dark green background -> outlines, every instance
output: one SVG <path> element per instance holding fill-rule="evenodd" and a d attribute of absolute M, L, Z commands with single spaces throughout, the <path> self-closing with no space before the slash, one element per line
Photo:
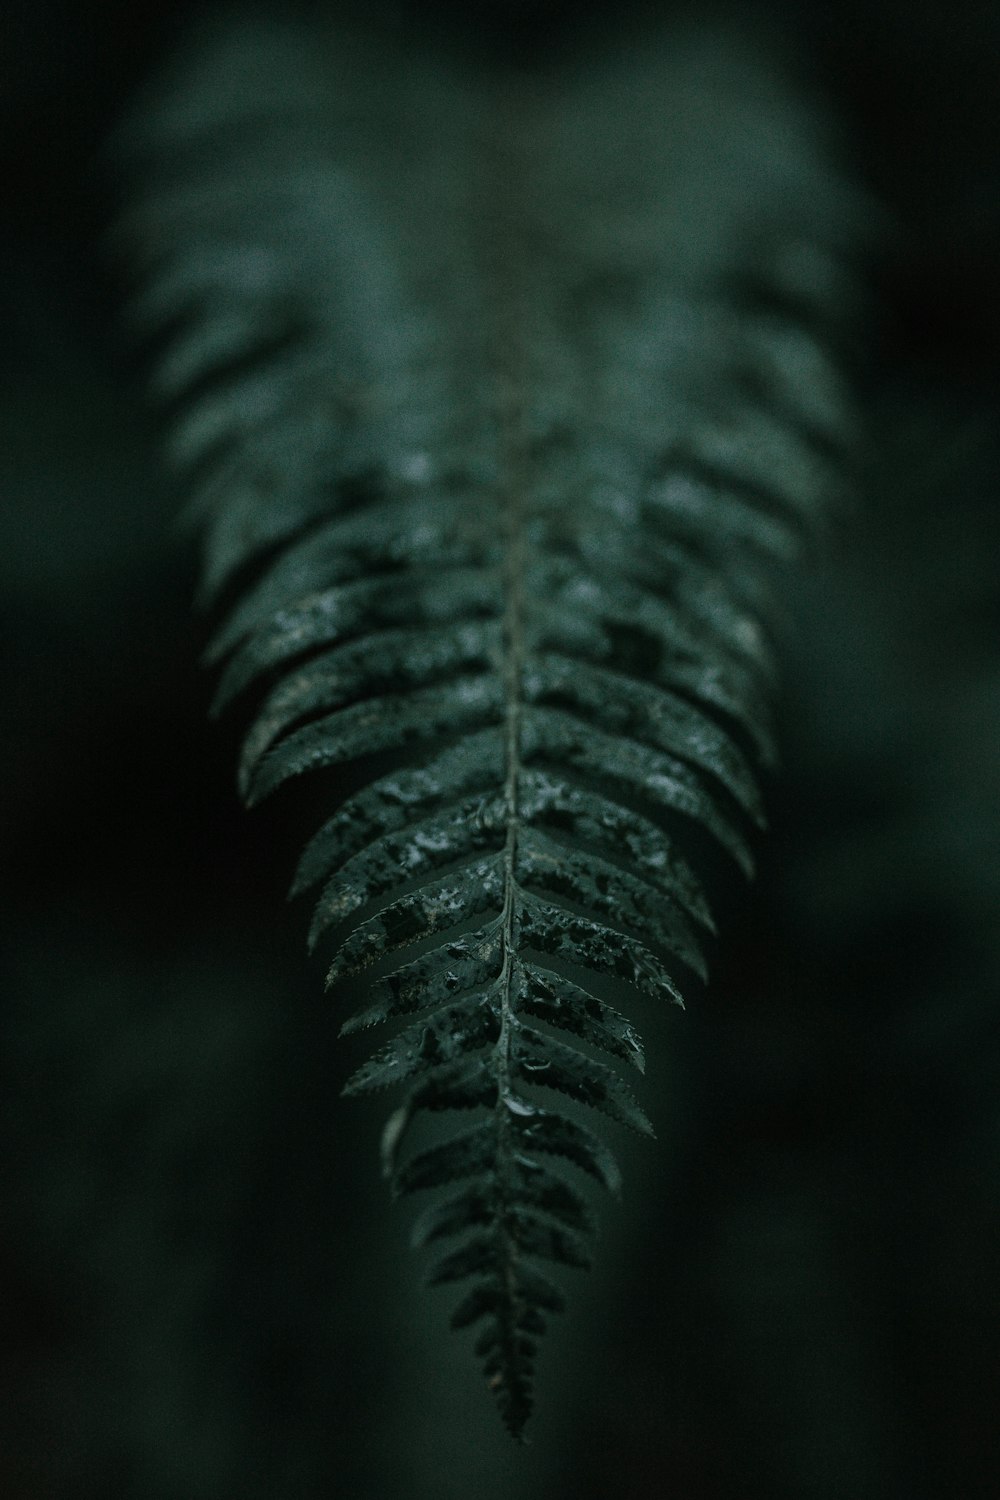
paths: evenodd
<path fill-rule="evenodd" d="M 785 768 L 769 793 L 774 827 L 754 890 L 724 893 L 713 986 L 684 1017 L 643 1017 L 653 1056 L 644 1098 L 659 1128 L 656 1146 L 628 1144 L 623 1208 L 606 1212 L 600 1262 L 544 1351 L 533 1447 L 519 1451 L 503 1436 L 462 1340 L 446 1336 L 444 1305 L 418 1289 L 419 1270 L 376 1174 L 378 1107 L 337 1100 L 351 1062 L 304 946 L 305 913 L 282 903 L 303 831 L 279 806 L 245 817 L 232 788 L 237 726 L 207 724 L 208 683 L 196 666 L 205 626 L 191 615 L 195 551 L 174 524 L 180 501 L 157 464 L 157 420 L 141 400 L 143 357 L 120 335 L 118 273 L 102 247 L 118 189 L 103 143 L 133 92 L 182 37 L 194 6 L 7 0 L 0 13 L 0 668 L 5 1000 L 0 1038 L 3 1211 L 0 1221 L 0 1491 L 7 1500 L 310 1500 L 339 1495 L 448 1500 L 674 1495 L 680 1500 L 991 1497 L 1000 1492 L 996 1415 L 1000 1377 L 1000 930 L 1000 618 L 997 395 L 1000 239 L 1000 14 L 995 4 L 745 4 L 740 13 L 783 36 L 841 115 L 846 153 L 888 209 L 892 227 L 873 265 L 856 375 L 867 436 L 859 459 L 858 506 L 800 592 L 786 649 Z M 355 6 L 392 39 L 412 27 L 524 57 L 666 11 L 667 6 Z"/>

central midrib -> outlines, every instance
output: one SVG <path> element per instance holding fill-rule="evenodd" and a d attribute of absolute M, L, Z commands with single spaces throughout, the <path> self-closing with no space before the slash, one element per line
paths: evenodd
<path fill-rule="evenodd" d="M 496 1177 L 495 1230 L 502 1268 L 507 1316 L 502 1318 L 509 1361 L 516 1362 L 517 1304 L 519 1300 L 515 1277 L 517 1250 L 509 1219 L 515 1193 L 510 1171 L 515 1157 L 511 1104 L 514 1094 L 512 1055 L 516 1018 L 518 888 L 515 875 L 519 825 L 519 781 L 522 710 L 522 683 L 525 649 L 525 435 L 524 408 L 528 361 L 525 341 L 528 318 L 523 214 L 525 205 L 519 189 L 528 153 L 517 148 L 529 102 L 519 92 L 498 99 L 496 144 L 490 164 L 497 188 L 485 226 L 488 234 L 486 292 L 491 301 L 488 334 L 494 345 L 489 351 L 498 385 L 498 440 L 503 516 L 503 660 L 506 834 L 503 855 L 504 902 L 501 920 L 502 965 L 499 984 L 500 1030 L 496 1046 Z"/>

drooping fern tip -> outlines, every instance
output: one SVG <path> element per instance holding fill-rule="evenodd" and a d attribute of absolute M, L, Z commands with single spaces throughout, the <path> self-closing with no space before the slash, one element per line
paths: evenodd
<path fill-rule="evenodd" d="M 622 1070 L 644 1071 L 643 1043 L 626 1014 L 631 990 L 680 1005 L 685 972 L 704 976 L 703 934 L 714 930 L 697 863 L 698 830 L 750 870 L 752 825 L 763 822 L 757 770 L 772 761 L 770 620 L 777 581 L 827 511 L 851 425 L 827 338 L 836 325 L 855 218 L 851 197 L 827 162 L 822 125 L 766 58 L 717 31 L 670 34 L 539 73 L 390 50 L 353 35 L 260 21 L 204 38 L 122 133 L 135 191 L 118 230 L 138 275 L 132 318 L 162 342 L 153 385 L 174 407 L 169 444 L 205 529 L 205 593 L 240 592 L 210 651 L 224 665 L 218 703 L 255 698 L 238 779 L 250 804 L 310 770 L 351 766 L 353 777 L 304 851 L 292 889 L 318 891 L 309 944 L 333 940 L 328 985 L 364 995 L 341 1029 L 390 1028 L 345 1091 L 404 1090 L 383 1136 L 383 1165 L 397 1195 L 430 1194 L 413 1236 L 431 1255 L 430 1282 L 464 1286 L 451 1326 L 476 1329 L 475 1349 L 506 1425 L 520 1435 L 530 1411 L 539 1338 L 564 1301 L 561 1270 L 590 1264 L 595 1228 L 586 1179 L 617 1192 L 620 1168 L 588 1117 L 653 1131 Z M 443 1135 L 426 1128 L 443 1111 L 459 1117 Z"/>

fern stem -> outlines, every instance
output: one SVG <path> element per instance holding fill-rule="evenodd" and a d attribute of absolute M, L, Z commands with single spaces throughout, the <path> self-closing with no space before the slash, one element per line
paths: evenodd
<path fill-rule="evenodd" d="M 505 729 L 505 788 L 504 905 L 501 919 L 500 1032 L 496 1045 L 497 1087 L 495 1110 L 497 1133 L 495 1234 L 501 1263 L 505 1305 L 500 1317 L 504 1350 L 507 1425 L 519 1437 L 530 1408 L 526 1373 L 519 1370 L 518 1334 L 522 1311 L 516 1273 L 519 1249 L 511 1229 L 516 1191 L 510 1172 L 515 1157 L 512 1047 L 516 1025 L 514 990 L 518 964 L 518 888 L 515 875 L 519 817 L 519 784 L 525 636 L 524 611 L 525 546 L 523 504 L 525 488 L 523 400 L 526 361 L 520 334 L 524 321 L 525 286 L 516 269 L 520 263 L 515 227 L 520 221 L 504 190 L 520 180 L 509 144 L 514 135 L 504 128 L 496 160 L 501 222 L 489 245 L 500 314 L 496 348 L 507 355 L 498 372 L 499 440 L 502 452 L 504 561 L 503 566 L 504 618 L 502 638 Z M 500 127 L 511 126 L 511 109 L 498 110 Z"/>
<path fill-rule="evenodd" d="M 524 644 L 523 599 L 524 544 L 520 489 L 516 474 L 505 498 L 505 519 L 506 553 L 504 571 L 505 610 L 504 621 L 505 779 L 504 797 L 506 824 L 504 855 L 504 904 L 502 917 L 501 1030 L 498 1045 L 499 1080 L 498 1107 L 507 1112 L 504 1100 L 510 1091 L 510 1054 L 514 1012 L 512 993 L 516 959 L 516 921 L 517 913 L 515 868 L 519 815 L 518 799 Z M 516 420 L 516 412 L 508 411 L 506 417 L 510 428 Z"/>

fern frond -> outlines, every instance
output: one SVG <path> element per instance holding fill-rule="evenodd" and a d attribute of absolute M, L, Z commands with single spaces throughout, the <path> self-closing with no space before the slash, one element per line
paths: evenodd
<path fill-rule="evenodd" d="M 682 847 L 696 824 L 749 871 L 751 827 L 763 819 L 756 769 L 774 758 L 767 704 L 774 669 L 766 633 L 776 575 L 822 517 L 849 424 L 824 339 L 851 229 L 852 201 L 830 173 L 812 116 L 764 61 L 726 38 L 671 35 L 659 45 L 537 76 L 380 53 L 352 40 L 275 26 L 241 30 L 205 48 L 131 130 L 142 186 L 121 228 L 143 277 L 136 318 L 167 337 L 155 383 L 178 407 L 171 441 L 208 530 L 205 592 L 242 578 L 244 588 L 210 653 L 225 666 L 218 702 L 261 695 L 239 768 L 242 793 L 253 804 L 309 770 L 349 764 L 370 770 L 306 848 L 293 889 L 321 887 L 309 940 L 337 939 L 328 982 L 373 975 L 344 1032 L 399 1023 L 346 1086 L 351 1093 L 406 1086 L 382 1145 L 397 1193 L 448 1189 L 419 1220 L 414 1239 L 434 1251 L 431 1281 L 471 1283 L 451 1322 L 482 1325 L 476 1347 L 508 1427 L 519 1434 L 529 1413 L 538 1339 L 564 1296 L 543 1265 L 583 1267 L 591 1258 L 592 1212 L 564 1167 L 617 1191 L 621 1174 L 606 1144 L 572 1113 L 578 1105 L 646 1135 L 653 1128 L 615 1064 L 644 1065 L 642 1041 L 605 989 L 682 1003 L 682 971 L 706 972 L 699 934 L 712 926 L 703 888 Z M 445 1141 L 409 1147 L 412 1123 L 440 1110 L 472 1111 L 472 1120 Z"/>

